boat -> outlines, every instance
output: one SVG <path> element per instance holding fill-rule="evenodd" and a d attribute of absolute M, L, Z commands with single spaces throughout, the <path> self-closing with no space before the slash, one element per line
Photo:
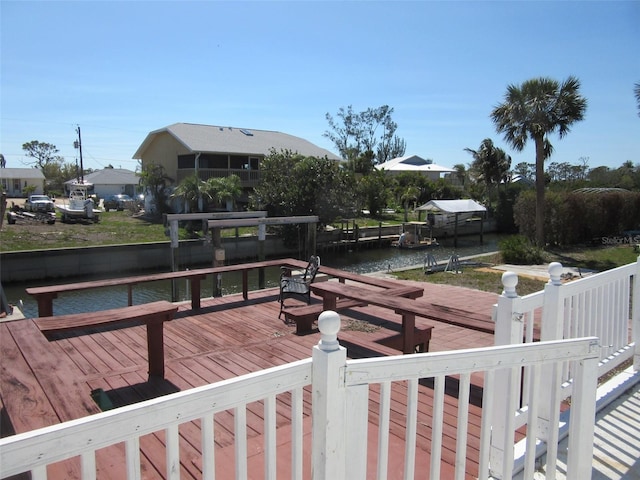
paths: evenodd
<path fill-rule="evenodd" d="M 88 196 L 88 191 L 93 185 L 89 183 L 79 182 L 72 185 L 69 196 L 68 201 L 60 205 L 56 205 L 56 209 L 61 213 L 61 217 L 62 222 L 66 222 L 78 220 L 88 220 L 97 223 L 99 220 L 99 215 L 102 211 L 96 208 L 93 199 Z"/>
<path fill-rule="evenodd" d="M 392 243 L 392 246 L 404 249 L 425 249 L 440 246 L 436 239 L 432 235 L 432 228 L 430 223 L 413 221 L 414 222 L 407 222 L 402 224 L 402 232 L 398 241 Z"/>

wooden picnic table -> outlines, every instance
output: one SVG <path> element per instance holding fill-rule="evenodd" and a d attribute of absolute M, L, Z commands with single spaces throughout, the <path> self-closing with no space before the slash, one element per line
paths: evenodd
<path fill-rule="evenodd" d="M 312 292 L 323 298 L 323 310 L 332 310 L 335 306 L 338 298 L 346 298 L 370 305 L 374 305 L 392 309 L 402 316 L 402 352 L 407 353 L 413 353 L 415 348 L 414 338 L 415 330 L 415 315 L 424 316 L 414 299 L 397 295 L 395 290 L 402 291 L 407 289 L 406 285 L 381 291 L 350 285 L 342 284 L 338 282 L 323 282 L 311 285 Z"/>

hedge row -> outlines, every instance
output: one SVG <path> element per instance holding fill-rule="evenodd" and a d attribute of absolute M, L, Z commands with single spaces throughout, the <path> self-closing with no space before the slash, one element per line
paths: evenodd
<path fill-rule="evenodd" d="M 545 196 L 545 243 L 550 244 L 562 245 L 581 244 L 596 241 L 600 242 L 602 238 L 621 235 L 624 231 L 640 230 L 640 193 L 614 191 L 593 193 L 575 192 L 547 192 Z M 521 234 L 531 239 L 535 239 L 535 191 L 524 191 L 519 196 L 514 207 L 514 220 Z"/>

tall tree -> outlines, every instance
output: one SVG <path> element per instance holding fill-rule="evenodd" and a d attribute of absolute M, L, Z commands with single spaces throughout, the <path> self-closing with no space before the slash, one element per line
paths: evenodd
<path fill-rule="evenodd" d="M 411 203 L 413 203 L 415 209 L 415 204 L 418 200 L 420 193 L 420 189 L 415 186 L 408 186 L 401 195 L 401 200 L 403 205 L 404 213 L 404 221 L 408 223 L 408 209 Z"/>
<path fill-rule="evenodd" d="M 511 164 L 511 157 L 504 152 L 501 148 L 495 147 L 491 139 L 487 138 L 482 141 L 478 150 L 473 150 L 469 148 L 463 149 L 473 156 L 473 161 L 471 167 L 472 172 L 474 172 L 479 180 L 485 185 L 487 194 L 489 210 L 491 208 L 493 191 L 495 186 L 499 185 L 499 183 L 506 180 Z"/>
<path fill-rule="evenodd" d="M 638 114 L 640 117 L 640 83 L 636 83 L 634 86 L 634 93 L 636 100 L 638 110 Z"/>
<path fill-rule="evenodd" d="M 562 83 L 550 78 L 542 77 L 528 80 L 519 85 L 509 85 L 503 102 L 493 109 L 491 117 L 499 133 L 504 133 L 505 140 L 518 151 L 523 151 L 529 138 L 535 143 L 536 161 L 536 242 L 540 247 L 545 244 L 544 227 L 544 198 L 545 192 L 544 161 L 552 154 L 552 147 L 548 135 L 556 131 L 561 139 L 567 134 L 574 123 L 583 119 L 588 102 L 579 92 L 581 83 L 576 77 L 570 76 Z"/>
<path fill-rule="evenodd" d="M 261 163 L 261 178 L 251 197 L 253 208 L 267 210 L 270 216 L 318 215 L 322 224 L 328 224 L 338 217 L 352 214 L 355 202 L 354 195 L 355 187 L 352 176 L 335 161 L 326 158 L 306 157 L 290 151 L 271 151 Z"/>
<path fill-rule="evenodd" d="M 62 164 L 64 159 L 60 156 L 56 155 L 59 151 L 55 145 L 44 142 L 40 142 L 35 140 L 23 144 L 22 148 L 27 156 L 34 159 L 33 163 L 34 167 L 38 168 L 44 172 L 46 166 L 52 163 Z"/>
<path fill-rule="evenodd" d="M 452 175 L 456 180 L 459 185 L 460 185 L 464 190 L 466 181 L 467 175 L 467 170 L 464 164 L 460 163 L 454 165 L 453 168 L 455 171 Z"/>
<path fill-rule="evenodd" d="M 169 209 L 166 203 L 167 199 L 167 188 L 173 180 L 165 173 L 163 165 L 152 163 L 146 163 L 141 167 L 139 184 L 145 188 L 151 194 L 158 213 L 164 213 L 169 210 Z"/>
<path fill-rule="evenodd" d="M 397 128 L 397 123 L 392 120 L 393 108 L 386 105 L 376 108 L 369 108 L 362 112 L 355 112 L 350 104 L 346 109 L 341 106 L 336 115 L 336 120 L 329 112 L 325 116 L 330 128 L 322 135 L 331 140 L 343 159 L 348 160 L 357 173 L 369 173 L 375 164 L 382 163 L 392 158 L 404 155 L 406 145 L 404 141 L 395 135 Z"/>

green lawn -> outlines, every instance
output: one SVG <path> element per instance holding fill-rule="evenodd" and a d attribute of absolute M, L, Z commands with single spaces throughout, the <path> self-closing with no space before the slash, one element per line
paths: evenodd
<path fill-rule="evenodd" d="M 545 252 L 547 263 L 557 261 L 566 266 L 578 267 L 598 271 L 603 271 L 638 261 L 638 255 L 631 246 L 623 246 L 603 247 L 598 246 L 594 247 L 578 247 L 562 249 L 551 249 Z M 415 269 L 393 274 L 399 279 L 419 281 L 459 286 L 500 294 L 503 289 L 501 280 L 502 272 L 492 271 L 488 268 L 465 268 L 463 273 L 459 274 L 444 272 L 425 274 L 422 269 Z M 543 289 L 546 282 L 519 275 L 517 290 L 519 295 L 526 295 Z M 475 259 L 480 263 L 484 263 L 488 266 L 503 263 L 500 254 L 487 256 Z"/>

